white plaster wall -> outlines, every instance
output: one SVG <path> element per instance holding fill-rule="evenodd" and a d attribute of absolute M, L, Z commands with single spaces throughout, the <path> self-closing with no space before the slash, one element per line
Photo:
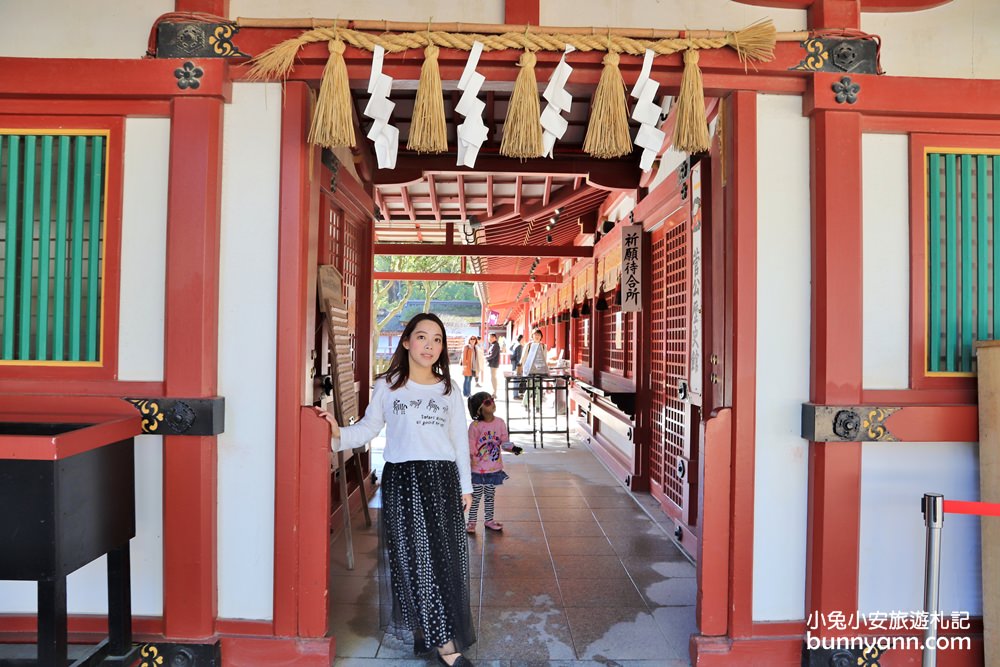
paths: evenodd
<path fill-rule="evenodd" d="M 758 116 L 757 355 L 754 506 L 753 619 L 759 621 L 799 619 L 804 617 L 808 475 L 807 442 L 800 437 L 801 405 L 809 399 L 810 342 L 810 269 L 809 122 L 801 113 L 801 99 L 794 96 L 757 95 Z"/>
<path fill-rule="evenodd" d="M 568 0 L 540 0 L 540 24 L 554 26 L 585 26 L 652 27 L 666 29 L 739 29 L 762 18 L 772 18 L 779 31 L 804 29 L 806 22 L 806 12 L 802 10 L 790 10 L 749 6 L 728 0 L 615 0 L 592 1 Z"/>
<path fill-rule="evenodd" d="M 863 443 L 862 468 L 859 582 L 859 609 L 862 613 L 921 610 L 923 606 L 924 555 L 926 531 L 920 508 L 920 500 L 924 493 L 940 493 L 953 500 L 979 500 L 978 447 L 976 443 Z M 982 613 L 980 524 L 978 517 L 947 514 L 942 532 L 942 560 L 940 586 L 942 612 L 964 611 L 976 616 Z"/>
<path fill-rule="evenodd" d="M 170 119 L 128 118 L 125 123 L 125 162 L 122 216 L 120 312 L 131 315 L 122 317 L 119 326 L 119 379 L 129 381 L 162 381 L 164 376 L 165 273 Z"/>
<path fill-rule="evenodd" d="M 120 0 L 46 0 L 33 2 L 26 0 L 0 0 L 0 56 L 34 57 L 125 58 L 141 58 L 146 51 L 149 33 L 154 21 L 162 14 L 174 11 L 175 0 L 143 0 L 136 2 L 124 2 Z"/>
<path fill-rule="evenodd" d="M 230 17 L 303 17 L 406 21 L 435 22 L 457 21 L 466 22 L 502 23 L 504 15 L 504 0 L 474 0 L 467 2 L 456 2 L 452 0 L 424 0 L 365 2 L 354 0 L 230 0 Z"/>
<path fill-rule="evenodd" d="M 863 234 L 863 386 L 867 389 L 907 389 L 909 385 L 909 312 L 910 287 L 909 280 L 909 171 L 908 138 L 904 135 L 865 134 L 862 138 Z"/>
<path fill-rule="evenodd" d="M 143 435 L 135 438 L 136 536 L 130 541 L 132 613 L 137 616 L 162 616 L 163 601 L 162 532 L 162 436 Z M 106 558 L 102 556 L 67 577 L 67 609 L 70 614 L 107 614 L 107 571 Z M 36 584 L 32 582 L 0 581 L 0 613 L 13 613 L 34 614 L 37 609 Z"/>
<path fill-rule="evenodd" d="M 233 85 L 233 102 L 225 107 L 224 126 L 219 345 L 219 393 L 226 398 L 226 426 L 218 441 L 218 537 L 219 617 L 271 620 L 273 607 L 274 497 L 276 338 L 279 167 L 282 96 L 279 84 L 238 84 Z"/>
<path fill-rule="evenodd" d="M 861 29 L 879 35 L 883 38 L 881 63 L 888 76 L 905 76 L 980 78 L 1000 78 L 1000 43 L 996 38 L 1000 25 L 1000 4 L 994 0 L 954 0 L 948 4 L 927 10 L 902 14 L 862 13 Z"/>

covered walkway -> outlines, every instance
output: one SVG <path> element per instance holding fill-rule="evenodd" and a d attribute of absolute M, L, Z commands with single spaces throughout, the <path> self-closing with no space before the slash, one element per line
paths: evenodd
<path fill-rule="evenodd" d="M 481 513 L 478 532 L 470 540 L 473 614 L 478 620 L 478 642 L 467 654 L 479 665 L 644 665 L 662 667 L 688 666 L 688 637 L 695 632 L 695 569 L 669 537 L 669 523 L 649 496 L 631 494 L 615 481 L 584 443 L 575 438 L 569 450 L 556 439 L 543 449 L 531 449 L 530 438 L 521 457 L 505 456 L 505 467 L 511 477 L 497 492 L 497 519 L 504 523 L 504 533 L 483 532 Z M 426 664 L 403 645 L 378 631 L 378 591 L 375 528 L 365 529 L 359 515 L 355 519 L 356 570 L 346 570 L 343 536 L 331 548 L 330 631 L 336 638 L 337 666 L 348 667 Z"/>

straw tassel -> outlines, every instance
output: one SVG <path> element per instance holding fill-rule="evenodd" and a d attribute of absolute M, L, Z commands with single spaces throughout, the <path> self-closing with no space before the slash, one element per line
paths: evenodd
<path fill-rule="evenodd" d="M 518 65 L 521 69 L 517 77 L 507 110 L 500 150 L 501 155 L 523 159 L 528 158 L 541 157 L 543 153 L 543 132 L 540 120 L 540 110 L 538 88 L 535 77 L 534 68 L 537 58 L 534 52 L 526 51 L 520 57 Z"/>
<path fill-rule="evenodd" d="M 603 58 L 604 67 L 591 103 L 591 113 L 583 148 L 586 153 L 596 158 L 613 158 L 628 155 L 633 150 L 629 133 L 625 83 L 619 69 L 619 53 L 610 51 Z"/>
<path fill-rule="evenodd" d="M 727 39 L 730 45 L 738 54 L 742 62 L 755 61 L 767 62 L 773 60 L 776 37 L 776 31 L 773 23 L 769 18 L 757 22 L 743 29 L 730 34 Z"/>
<path fill-rule="evenodd" d="M 442 85 L 438 62 L 439 48 L 431 42 L 425 49 L 425 60 L 422 66 L 407 144 L 408 149 L 421 153 L 442 153 L 447 151 L 448 147 Z"/>
<path fill-rule="evenodd" d="M 247 75 L 248 81 L 254 81 L 278 79 L 284 80 L 294 66 L 294 62 L 298 52 L 308 41 L 300 37 L 284 41 L 266 50 L 251 60 L 252 65 Z"/>
<path fill-rule="evenodd" d="M 689 48 L 682 53 L 685 65 L 682 77 L 681 85 L 677 101 L 677 118 L 672 141 L 675 150 L 692 153 L 709 151 L 710 141 L 705 111 L 703 83 L 701 71 L 698 66 L 699 54 L 697 49 Z"/>
<path fill-rule="evenodd" d="M 323 73 L 322 80 L 308 139 L 310 143 L 329 148 L 349 146 L 353 147 L 356 143 L 351 102 L 351 96 L 346 65 L 343 56 L 346 44 L 338 39 L 327 42 L 330 54 Z"/>

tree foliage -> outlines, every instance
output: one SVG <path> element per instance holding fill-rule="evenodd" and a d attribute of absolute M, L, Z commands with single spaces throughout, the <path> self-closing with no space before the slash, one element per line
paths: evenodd
<path fill-rule="evenodd" d="M 400 314 L 408 301 L 413 298 L 424 298 L 423 312 L 429 312 L 432 301 L 436 298 L 445 298 L 451 300 L 472 300 L 476 298 L 472 283 L 431 280 L 410 281 L 392 280 L 376 280 L 374 286 L 374 310 L 376 315 L 372 340 L 377 344 L 380 333 L 393 318 Z M 374 271 L 420 273 L 456 273 L 461 271 L 461 258 L 453 256 L 414 256 L 376 255 L 374 262 Z"/>

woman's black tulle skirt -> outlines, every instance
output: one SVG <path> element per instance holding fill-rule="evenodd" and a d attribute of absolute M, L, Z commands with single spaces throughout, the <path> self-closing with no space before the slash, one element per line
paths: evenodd
<path fill-rule="evenodd" d="M 476 639 L 471 615 L 469 585 L 469 557 L 458 470 L 454 461 L 435 461 L 385 463 L 381 486 L 382 504 L 379 525 L 380 622 L 387 632 L 407 643 L 422 639 L 428 647 L 440 646 L 452 639 L 461 651 L 475 643 Z"/>

